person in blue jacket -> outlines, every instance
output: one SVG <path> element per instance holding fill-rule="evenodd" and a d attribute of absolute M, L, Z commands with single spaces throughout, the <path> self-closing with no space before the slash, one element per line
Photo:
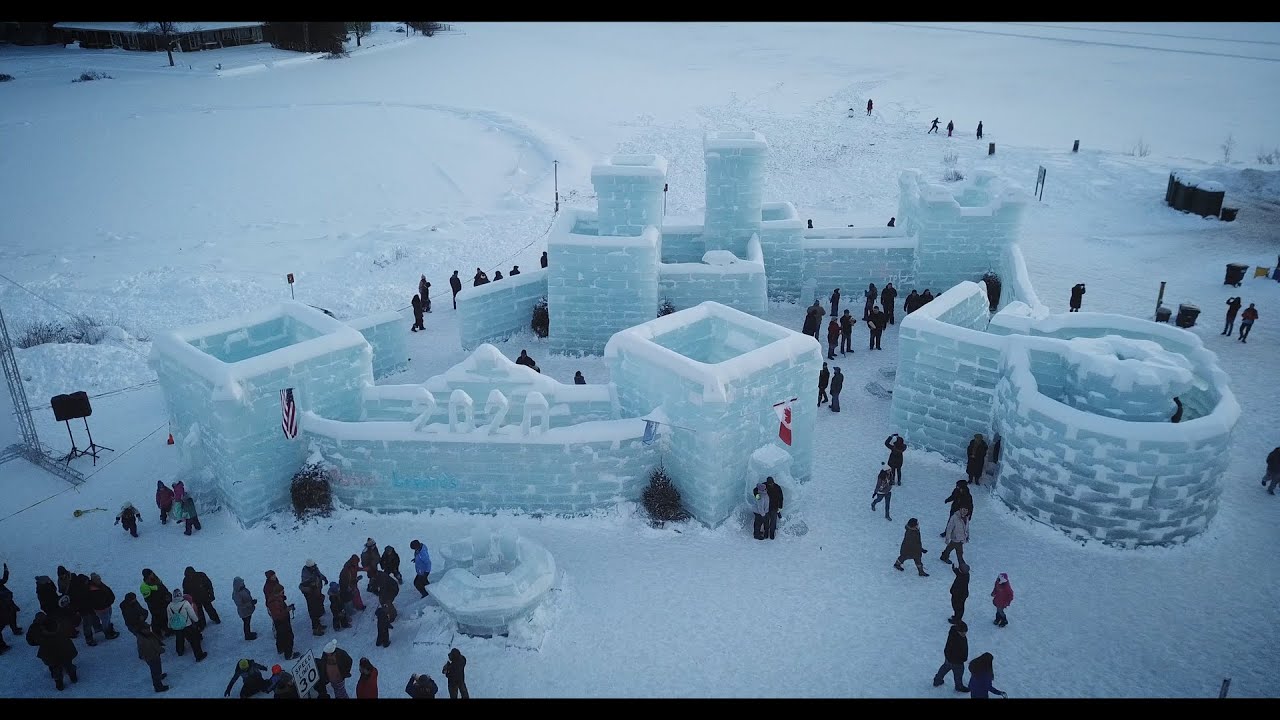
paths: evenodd
<path fill-rule="evenodd" d="M 426 588 L 429 583 L 429 575 L 432 566 L 430 556 L 426 545 L 415 539 L 409 544 L 414 553 L 413 560 L 416 574 L 413 584 L 423 598 L 429 594 Z"/>
<path fill-rule="evenodd" d="M 994 676 L 993 667 L 993 655 L 988 652 L 973 659 L 969 664 L 970 677 L 969 686 L 971 698 L 976 699 L 987 699 L 990 693 L 1006 697 L 1006 692 L 1000 690 L 993 685 Z"/>

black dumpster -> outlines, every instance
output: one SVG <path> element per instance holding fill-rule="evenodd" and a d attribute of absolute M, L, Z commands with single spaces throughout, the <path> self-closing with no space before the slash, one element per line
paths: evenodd
<path fill-rule="evenodd" d="M 1220 183 L 1209 181 L 1202 182 L 1197 186 L 1195 195 L 1191 199 L 1190 211 L 1203 217 L 1217 217 L 1220 213 L 1225 195 L 1225 189 Z"/>
<path fill-rule="evenodd" d="M 1221 221 L 1231 222 L 1236 219 L 1239 208 L 1229 207 L 1222 207 L 1220 217 Z"/>
<path fill-rule="evenodd" d="M 1233 263 L 1226 266 L 1226 272 L 1224 280 L 1224 285 L 1240 286 L 1250 266 L 1246 264 Z"/>
<path fill-rule="evenodd" d="M 1178 183 L 1175 178 L 1175 173 L 1170 173 L 1165 200 L 1166 204 L 1172 206 L 1174 197 L 1175 189 Z"/>
<path fill-rule="evenodd" d="M 1175 322 L 1176 325 L 1181 328 L 1189 328 L 1194 326 L 1197 318 L 1200 313 L 1200 309 L 1196 306 L 1188 304 L 1180 304 Z"/>
<path fill-rule="evenodd" d="M 1172 309 L 1162 306 L 1156 309 L 1156 322 L 1168 323 L 1172 315 Z"/>

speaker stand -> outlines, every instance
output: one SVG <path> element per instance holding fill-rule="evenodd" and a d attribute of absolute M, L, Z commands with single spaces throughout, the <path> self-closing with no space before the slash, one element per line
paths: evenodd
<path fill-rule="evenodd" d="M 64 465 L 68 464 L 71 460 L 88 453 L 82 451 L 77 448 L 72 431 L 70 429 L 69 420 L 64 421 L 67 428 L 69 437 L 71 441 L 71 449 L 69 453 L 63 456 L 58 458 L 58 460 L 64 462 Z"/>
<path fill-rule="evenodd" d="M 84 423 L 87 435 L 89 439 L 89 444 L 86 450 L 80 452 L 81 455 L 87 455 L 92 457 L 94 461 L 93 464 L 96 466 L 99 451 L 114 451 L 113 449 L 106 446 L 99 445 L 94 442 L 87 422 L 87 418 L 82 418 Z"/>

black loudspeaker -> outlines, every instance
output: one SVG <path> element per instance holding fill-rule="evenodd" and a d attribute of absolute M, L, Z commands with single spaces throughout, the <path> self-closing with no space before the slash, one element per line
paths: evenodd
<path fill-rule="evenodd" d="M 83 390 L 75 393 L 52 396 L 50 403 L 57 421 L 67 421 L 91 416 L 92 411 L 88 395 Z"/>

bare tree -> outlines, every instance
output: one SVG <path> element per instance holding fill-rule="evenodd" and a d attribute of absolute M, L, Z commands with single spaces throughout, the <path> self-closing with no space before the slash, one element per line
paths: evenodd
<path fill-rule="evenodd" d="M 147 22 L 137 22 L 138 27 L 149 28 L 154 25 L 156 30 L 162 35 L 168 56 L 169 64 L 172 68 L 175 64 L 172 52 L 173 43 L 172 36 L 175 35 L 177 23 L 173 21 L 151 21 Z"/>
<path fill-rule="evenodd" d="M 371 22 L 350 22 L 346 24 L 350 30 L 355 36 L 357 44 L 357 48 L 361 46 L 361 39 L 372 31 Z"/>
<path fill-rule="evenodd" d="M 1229 164 L 1236 144 L 1233 134 L 1229 134 L 1220 146 L 1223 154 L 1224 163 Z"/>

